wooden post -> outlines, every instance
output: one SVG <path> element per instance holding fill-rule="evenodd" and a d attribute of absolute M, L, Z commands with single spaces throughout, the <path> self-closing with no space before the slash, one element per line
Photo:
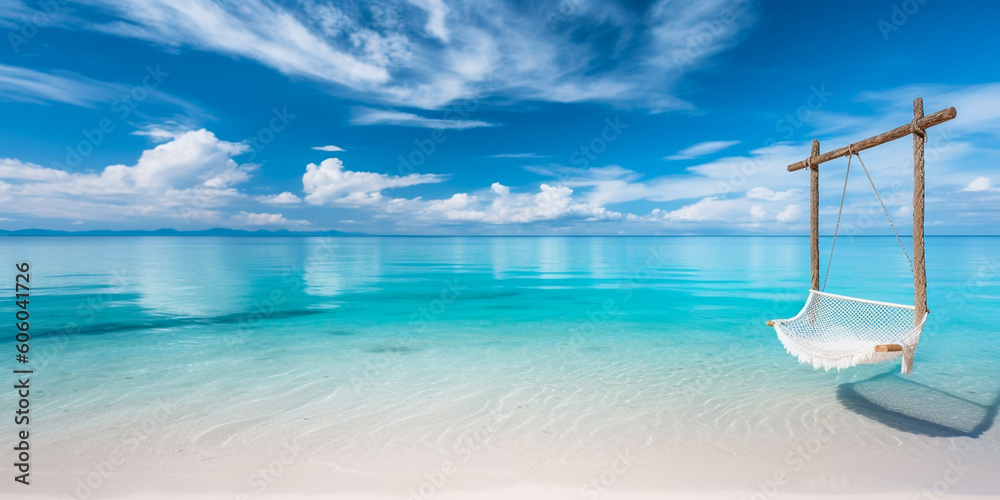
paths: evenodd
<path fill-rule="evenodd" d="M 924 209 L 925 189 L 924 144 L 927 131 L 920 129 L 912 132 L 913 148 L 913 177 L 914 181 L 913 198 L 913 228 L 912 232 L 914 259 L 913 265 L 915 296 L 915 324 L 919 324 L 927 312 L 927 290 L 924 243 Z M 902 371 L 904 375 L 912 373 L 913 356 L 915 350 L 915 346 L 905 350 Z M 919 120 L 924 117 L 922 98 L 916 98 L 913 103 L 913 126 L 916 127 Z"/>
<path fill-rule="evenodd" d="M 819 230 L 819 163 L 810 166 L 810 246 L 811 268 L 811 289 L 819 291 L 820 279 Z M 819 158 L 820 153 L 820 144 L 817 139 L 813 139 L 812 144 L 811 159 Z"/>

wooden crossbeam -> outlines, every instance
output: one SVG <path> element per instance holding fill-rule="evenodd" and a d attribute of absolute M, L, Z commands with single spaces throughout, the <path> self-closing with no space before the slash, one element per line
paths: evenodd
<path fill-rule="evenodd" d="M 913 133 L 913 126 L 921 130 L 940 124 L 955 118 L 957 114 L 955 107 L 951 107 L 917 119 L 912 122 L 887 132 L 859 141 L 848 146 L 833 150 L 815 157 L 792 164 L 787 167 L 788 172 L 804 169 L 811 165 L 815 167 L 822 163 L 842 157 L 847 156 L 849 151 L 858 152 L 904 137 Z"/>

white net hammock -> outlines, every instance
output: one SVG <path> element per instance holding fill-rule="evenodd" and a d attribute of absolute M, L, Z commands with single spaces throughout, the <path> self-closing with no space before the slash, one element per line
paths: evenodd
<path fill-rule="evenodd" d="M 812 364 L 813 368 L 840 369 L 863 364 L 887 361 L 903 355 L 911 356 L 919 340 L 927 315 L 915 324 L 915 308 L 911 306 L 860 299 L 811 290 L 808 299 L 802 310 L 793 318 L 772 321 L 777 335 L 788 352 L 797 357 L 800 362 Z M 875 347 L 882 345 L 902 345 L 902 351 L 878 352 Z M 904 363 L 904 373 L 908 364 Z"/>

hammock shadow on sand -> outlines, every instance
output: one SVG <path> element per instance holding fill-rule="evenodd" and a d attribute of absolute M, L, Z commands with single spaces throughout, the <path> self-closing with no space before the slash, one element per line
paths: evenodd
<path fill-rule="evenodd" d="M 837 399 L 848 410 L 901 431 L 933 437 L 964 437 L 977 438 L 992 427 L 1000 406 L 1000 393 L 990 403 L 983 404 L 898 376 L 892 371 L 858 382 L 840 384 L 837 390 Z"/>

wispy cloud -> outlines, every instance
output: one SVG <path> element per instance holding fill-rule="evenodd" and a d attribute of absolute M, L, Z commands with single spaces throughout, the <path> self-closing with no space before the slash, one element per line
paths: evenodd
<path fill-rule="evenodd" d="M 582 203 L 572 198 L 573 190 L 567 187 L 541 184 L 537 193 L 512 193 L 509 187 L 496 182 L 491 185 L 489 192 L 479 194 L 458 193 L 447 199 L 430 201 L 419 211 L 423 217 L 457 221 L 494 224 L 521 224 L 569 218 L 588 220 L 620 219 L 623 214 L 608 210 L 604 207 L 594 203 Z"/>
<path fill-rule="evenodd" d="M 163 78 L 169 77 L 169 72 L 161 71 L 159 66 L 147 66 L 143 71 L 142 101 L 131 97 L 136 87 L 119 83 L 96 80 L 77 73 L 66 71 L 39 71 L 27 68 L 0 64 L 0 101 L 18 101 L 44 105 L 61 104 L 90 108 L 105 106 L 113 107 L 115 102 L 130 102 L 127 115 L 134 120 L 138 117 L 147 119 L 158 110 L 182 111 L 181 115 L 175 117 L 181 120 L 192 119 L 200 120 L 211 119 L 210 115 L 198 105 L 158 89 Z M 156 125 L 159 130 L 189 129 L 194 127 L 182 127 L 172 121 Z M 143 128 L 135 134 L 143 136 Z M 122 110 L 127 107 L 120 104 Z"/>
<path fill-rule="evenodd" d="M 366 108 L 356 108 L 350 122 L 355 125 L 390 125 L 439 129 L 465 129 L 496 126 L 496 124 L 480 120 L 447 119 L 441 118 L 428 118 L 411 113 L 387 110 L 381 110 Z"/>
<path fill-rule="evenodd" d="M 109 101 L 117 94 L 128 90 L 125 86 L 93 80 L 77 74 L 68 72 L 56 73 L 47 73 L 24 68 L 0 64 L 0 99 L 41 103 L 60 103 L 86 107 L 92 107 L 98 102 Z"/>
<path fill-rule="evenodd" d="M 310 148 L 313 150 L 329 152 L 340 152 L 345 151 L 344 149 L 335 145 L 326 145 L 324 146 L 317 146 Z"/>
<path fill-rule="evenodd" d="M 301 2 L 294 6 L 263 0 L 247 0 L 236 3 L 207 0 L 122 2 L 114 0 L 85 0 L 106 14 L 98 19 L 80 19 L 80 26 L 122 37 L 143 39 L 172 48 L 190 47 L 255 61 L 285 74 L 331 84 L 335 93 L 371 102 L 435 109 L 460 99 L 474 97 L 482 82 L 493 79 L 498 93 L 515 101 L 579 102 L 584 101 L 626 103 L 657 110 L 686 106 L 670 91 L 684 74 L 703 65 L 712 56 L 737 42 L 742 32 L 755 21 L 750 4 L 723 0 L 658 0 L 638 10 L 616 2 L 510 3 L 469 0 L 411 0 L 405 4 L 386 0 L 356 3 Z"/>
<path fill-rule="evenodd" d="M 739 143 L 738 139 L 731 141 L 708 141 L 695 144 L 683 149 L 676 154 L 667 156 L 663 159 L 672 160 L 683 160 L 694 159 L 724 150 Z"/>
<path fill-rule="evenodd" d="M 504 153 L 492 155 L 492 158 L 523 159 L 538 159 L 551 157 L 551 155 L 543 155 L 535 153 Z"/>

